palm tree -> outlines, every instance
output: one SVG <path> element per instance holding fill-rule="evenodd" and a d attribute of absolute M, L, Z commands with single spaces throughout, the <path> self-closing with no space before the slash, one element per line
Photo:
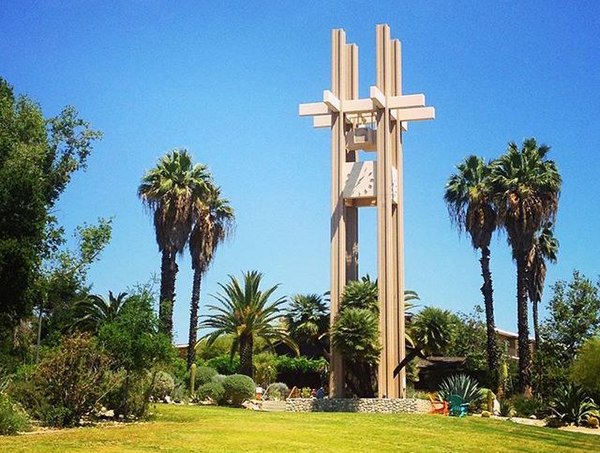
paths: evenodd
<path fill-rule="evenodd" d="M 469 234 L 473 248 L 481 251 L 480 263 L 483 280 L 481 291 L 483 296 L 486 316 L 487 340 L 487 357 L 488 369 L 493 373 L 498 370 L 498 354 L 495 329 L 492 278 L 490 268 L 490 251 L 489 247 L 492 235 L 497 227 L 497 215 L 489 182 L 490 168 L 482 158 L 472 155 L 458 165 L 456 174 L 451 175 L 446 186 L 444 197 L 451 220 L 460 232 L 465 232 Z"/>
<path fill-rule="evenodd" d="M 394 370 L 394 377 L 396 377 L 405 366 L 417 357 L 425 358 L 432 355 L 442 355 L 451 343 L 455 333 L 456 327 L 456 316 L 449 311 L 434 307 L 426 307 L 416 315 L 410 327 L 409 334 L 412 341 L 412 345 L 410 351 Z"/>
<path fill-rule="evenodd" d="M 138 195 L 149 210 L 153 213 L 156 238 L 157 244 L 162 255 L 161 266 L 161 277 L 159 317 L 161 331 L 172 337 L 173 321 L 173 306 L 175 298 L 175 282 L 178 269 L 176 262 L 176 254 L 182 254 L 193 225 L 193 208 L 195 199 L 202 198 L 206 190 L 206 185 L 210 177 L 205 165 L 193 164 L 191 155 L 184 149 L 176 149 L 160 158 L 156 167 L 146 172 L 138 189 Z"/>
<path fill-rule="evenodd" d="M 205 337 L 209 346 L 221 335 L 230 334 L 233 338 L 231 353 L 232 357 L 238 351 L 240 358 L 240 372 L 252 378 L 253 366 L 253 349 L 256 338 L 262 338 L 270 348 L 281 342 L 292 348 L 297 354 L 298 348 L 283 326 L 275 323 L 281 315 L 280 307 L 287 301 L 282 297 L 271 302 L 271 297 L 279 285 L 274 286 L 264 291 L 260 289 L 263 274 L 256 271 L 243 272 L 243 288 L 236 277 L 229 276 L 230 281 L 226 285 L 218 284 L 224 292 L 213 296 L 221 306 L 211 305 L 207 306 L 212 313 L 204 317 L 201 327 L 215 329 Z"/>
<path fill-rule="evenodd" d="M 532 303 L 534 334 L 536 345 L 539 345 L 539 327 L 538 306 L 542 298 L 547 269 L 546 262 L 556 263 L 559 245 L 559 241 L 554 236 L 552 228 L 552 223 L 547 223 L 542 230 L 535 235 L 534 242 L 528 258 L 528 290 L 529 298 Z"/>
<path fill-rule="evenodd" d="M 491 181 L 496 200 L 499 222 L 506 230 L 508 242 L 512 249 L 512 256 L 516 263 L 517 271 L 517 293 L 518 343 L 520 389 L 528 396 L 531 392 L 531 353 L 529 345 L 528 306 L 528 260 L 534 245 L 535 234 L 543 225 L 554 220 L 558 209 L 558 203 L 561 185 L 561 178 L 555 163 L 546 158 L 550 148 L 544 145 L 538 146 L 534 138 L 524 140 L 521 149 L 514 143 L 509 143 L 507 152 L 492 164 L 492 172 Z"/>
<path fill-rule="evenodd" d="M 284 318 L 291 337 L 295 340 L 298 345 L 302 355 L 313 357 L 324 355 L 327 347 L 326 340 L 329 322 L 329 313 L 323 296 L 316 294 L 297 294 L 291 297 L 290 305 L 287 309 Z"/>
<path fill-rule="evenodd" d="M 377 280 L 373 280 L 367 275 L 360 280 L 348 282 L 344 289 L 339 315 L 331 328 L 330 335 L 332 344 L 341 354 L 346 364 L 346 383 L 355 394 L 371 398 L 375 393 L 376 373 L 377 364 L 379 360 L 381 347 L 379 335 L 379 316 L 378 285 Z M 414 301 L 420 299 L 416 291 L 406 290 L 404 294 L 406 315 L 414 306 Z M 404 335 L 407 342 L 413 342 L 407 330 Z"/>
<path fill-rule="evenodd" d="M 187 367 L 191 367 L 195 360 L 198 322 L 198 312 L 202 277 L 208 269 L 213 259 L 217 248 L 230 234 L 233 228 L 234 220 L 234 212 L 228 201 L 221 197 L 220 188 L 210 184 L 205 199 L 196 199 L 194 203 L 194 214 L 195 222 L 190 236 L 189 247 L 192 260 L 192 267 L 194 271 L 192 293 L 190 309 L 190 323 L 187 354 Z"/>
<path fill-rule="evenodd" d="M 122 292 L 115 297 L 112 291 L 109 291 L 109 296 L 108 301 L 99 295 L 89 295 L 83 300 L 77 303 L 74 307 L 75 320 L 72 325 L 75 328 L 82 330 L 93 332 L 97 332 L 100 326 L 104 323 L 114 321 L 117 317 L 129 299 L 127 297 L 127 293 Z"/>

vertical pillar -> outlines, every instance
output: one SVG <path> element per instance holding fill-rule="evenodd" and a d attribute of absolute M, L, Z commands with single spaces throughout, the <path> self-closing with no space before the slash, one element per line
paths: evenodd
<path fill-rule="evenodd" d="M 331 224 L 331 290 L 330 294 L 331 308 L 331 325 L 337 318 L 339 311 L 342 293 L 346 279 L 346 235 L 343 193 L 343 170 L 345 150 L 345 128 L 343 111 L 332 114 L 332 149 L 331 161 L 332 165 L 332 182 L 331 203 L 332 207 Z M 342 100 L 345 90 L 345 82 L 344 73 L 346 56 L 345 35 L 344 30 L 332 30 L 332 93 Z M 330 397 L 342 397 L 344 390 L 344 376 L 343 361 L 340 353 L 332 345 L 331 350 L 330 373 Z"/>
<path fill-rule="evenodd" d="M 398 347 L 395 362 L 400 363 L 406 356 L 405 343 L 405 312 L 404 289 L 404 240 L 403 173 L 402 128 L 400 122 L 394 120 L 392 133 L 394 146 L 393 157 L 393 164 L 397 171 L 396 176 L 397 203 L 394 207 L 393 221 L 394 225 L 394 238 L 395 266 L 394 273 L 396 277 L 396 285 L 395 292 L 397 299 L 394 316 L 395 320 L 394 331 L 396 335 L 395 340 Z M 399 40 L 394 40 L 392 46 L 393 84 L 393 96 L 402 96 L 401 61 L 401 44 Z M 398 377 L 398 382 L 394 385 L 399 388 L 399 397 L 406 398 L 406 368 L 403 368 Z"/>
<path fill-rule="evenodd" d="M 378 396 L 392 398 L 402 396 L 403 392 L 400 385 L 402 377 L 394 379 L 393 371 L 400 358 L 404 338 L 399 336 L 399 329 L 404 317 L 402 306 L 403 291 L 400 265 L 402 252 L 400 222 L 400 204 L 395 205 L 392 194 L 394 168 L 398 169 L 398 160 L 401 153 L 398 125 L 393 119 L 388 107 L 380 108 L 377 114 L 377 180 L 378 254 L 378 283 L 380 310 L 380 336 L 382 348 L 378 371 Z M 390 31 L 388 25 L 377 25 L 377 87 L 386 97 L 394 95 L 399 89 L 400 76 L 398 72 L 399 68 L 397 57 L 399 48 L 390 40 Z M 397 173 L 396 187 L 402 187 L 401 173 Z"/>
<path fill-rule="evenodd" d="M 343 110 L 332 116 L 332 206 L 331 229 L 331 323 L 333 324 L 339 313 L 342 293 L 347 282 L 358 278 L 358 208 L 354 206 L 346 206 L 343 197 L 343 187 L 345 180 L 345 163 L 358 160 L 358 153 L 354 151 L 346 151 L 345 133 L 353 127 L 347 124 Z M 341 29 L 332 31 L 332 93 L 341 100 L 358 99 L 358 46 L 345 43 L 345 32 Z M 330 396 L 335 397 L 344 397 L 344 366 L 341 354 L 332 347 L 330 366 Z"/>
<path fill-rule="evenodd" d="M 358 237 L 358 208 L 355 206 L 345 206 L 346 232 L 346 281 L 357 280 L 359 276 L 358 269 L 358 248 L 359 244 Z M 358 69 L 358 47 L 352 43 L 346 46 L 347 69 L 346 74 L 346 94 L 345 99 L 358 99 L 359 76 Z M 346 151 L 346 162 L 354 162 L 358 161 L 358 151 Z M 352 128 L 352 124 L 346 124 L 345 129 L 346 133 Z"/>

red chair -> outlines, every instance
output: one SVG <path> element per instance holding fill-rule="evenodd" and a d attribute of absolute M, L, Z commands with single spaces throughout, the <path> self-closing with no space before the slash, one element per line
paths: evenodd
<path fill-rule="evenodd" d="M 432 405 L 432 409 L 430 413 L 432 414 L 436 414 L 449 415 L 449 407 L 447 402 L 445 401 L 434 400 L 431 394 L 429 394 L 429 399 Z"/>

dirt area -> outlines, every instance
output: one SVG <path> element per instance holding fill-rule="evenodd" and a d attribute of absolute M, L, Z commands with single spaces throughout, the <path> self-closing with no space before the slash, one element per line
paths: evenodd
<path fill-rule="evenodd" d="M 494 419 L 507 420 L 511 421 L 515 423 L 533 426 L 545 427 L 545 423 L 544 420 L 534 419 L 515 417 L 509 418 L 496 416 L 498 417 L 493 417 Z M 579 426 L 564 426 L 557 429 L 565 431 L 582 433 L 596 435 L 600 435 L 600 429 L 594 429 L 586 427 Z"/>

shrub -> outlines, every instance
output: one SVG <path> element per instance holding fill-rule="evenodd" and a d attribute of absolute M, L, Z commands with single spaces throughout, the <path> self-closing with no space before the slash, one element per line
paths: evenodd
<path fill-rule="evenodd" d="M 227 376 L 222 374 L 218 374 L 212 377 L 211 382 L 215 382 L 220 384 L 222 385 L 224 381 Z"/>
<path fill-rule="evenodd" d="M 560 418 L 556 416 L 550 416 L 545 419 L 545 426 L 547 427 L 554 428 L 558 428 L 562 426 L 564 424 Z"/>
<path fill-rule="evenodd" d="M 29 427 L 29 419 L 22 409 L 6 394 L 0 391 L 0 435 L 14 435 L 21 431 L 26 431 Z"/>
<path fill-rule="evenodd" d="M 151 372 L 142 372 L 132 375 L 128 375 L 125 371 L 121 371 L 116 375 L 119 379 L 118 383 L 108 394 L 105 401 L 105 406 L 109 409 L 113 410 L 116 416 L 123 415 L 127 417 L 138 418 L 142 417 L 146 415 L 149 400 L 153 388 Z"/>
<path fill-rule="evenodd" d="M 512 399 L 513 406 L 515 410 L 517 416 L 522 417 L 530 417 L 532 414 L 538 417 L 542 417 L 547 414 L 545 414 L 545 406 L 541 400 L 537 398 L 525 398 L 524 396 L 518 395 Z"/>
<path fill-rule="evenodd" d="M 40 364 L 34 379 L 36 387 L 42 392 L 43 400 L 40 410 L 40 415 L 44 423 L 53 426 L 70 426 L 77 423 L 81 417 L 89 413 L 105 394 L 111 383 L 111 374 L 109 368 L 111 361 L 98 347 L 94 339 L 87 334 L 76 334 L 69 337 L 64 338 L 60 346 L 49 354 Z"/>
<path fill-rule="evenodd" d="M 312 390 L 308 387 L 304 387 L 303 389 L 302 387 L 300 394 L 301 398 L 311 398 L 312 396 Z"/>
<path fill-rule="evenodd" d="M 275 354 L 268 352 L 264 352 L 255 355 L 253 360 L 254 376 L 256 383 L 262 386 L 266 386 L 277 377 L 277 357 Z"/>
<path fill-rule="evenodd" d="M 463 401 L 463 403 L 469 404 L 480 398 L 480 389 L 478 384 L 474 379 L 467 375 L 463 374 L 459 374 L 448 377 L 444 380 L 440 386 L 438 392 L 440 398 L 445 401 L 449 402 L 451 395 L 458 395 Z"/>
<path fill-rule="evenodd" d="M 224 386 L 220 383 L 216 382 L 209 382 L 200 386 L 196 394 L 196 398 L 200 401 L 205 401 L 209 399 L 216 404 L 221 404 L 224 398 L 225 392 Z"/>
<path fill-rule="evenodd" d="M 301 372 L 306 373 L 311 372 L 322 373 L 326 371 L 328 367 L 328 361 L 324 358 L 311 359 L 304 356 L 292 357 L 283 355 L 281 356 L 277 356 L 276 361 L 276 365 L 278 373 L 286 373 Z"/>
<path fill-rule="evenodd" d="M 588 339 L 581 347 L 571 369 L 571 379 L 577 384 L 593 392 L 600 394 L 600 379 L 597 377 L 600 376 L 600 337 Z"/>
<path fill-rule="evenodd" d="M 587 419 L 587 426 L 591 428 L 597 429 L 599 427 L 600 423 L 599 419 L 595 416 L 589 416 Z"/>
<path fill-rule="evenodd" d="M 584 422 L 590 415 L 594 415 L 598 408 L 592 399 L 587 396 L 581 387 L 577 387 L 571 384 L 567 384 L 557 388 L 553 397 L 550 403 L 550 407 L 555 416 L 559 418 L 564 423 L 568 424 L 572 423 L 578 426 Z"/>
<path fill-rule="evenodd" d="M 265 395 L 268 400 L 280 401 L 285 400 L 288 396 L 290 392 L 288 387 L 285 383 L 277 382 L 279 383 L 274 383 L 268 386 L 267 390 Z"/>
<path fill-rule="evenodd" d="M 239 374 L 235 374 L 226 377 L 223 382 L 224 392 L 224 399 L 230 402 L 231 405 L 235 406 L 239 406 L 244 400 L 252 398 L 255 396 L 255 391 L 256 387 L 254 382 L 250 377 Z"/>
<path fill-rule="evenodd" d="M 514 415 L 515 411 L 513 406 L 510 400 L 507 399 L 499 400 L 500 408 L 499 410 L 500 416 L 507 417 L 511 417 Z"/>
<path fill-rule="evenodd" d="M 175 383 L 173 377 L 168 373 L 164 371 L 159 371 L 155 374 L 152 390 L 152 395 L 155 399 L 159 400 L 163 400 L 167 396 L 173 396 L 173 392 L 175 388 Z"/>
<path fill-rule="evenodd" d="M 98 340 L 114 362 L 114 369 L 125 375 L 120 384 L 120 388 L 115 390 L 111 396 L 111 402 L 114 406 L 108 408 L 114 410 L 116 415 L 140 417 L 145 415 L 148 401 L 152 391 L 152 381 L 149 377 L 148 370 L 153 369 L 156 365 L 173 362 L 174 349 L 168 337 L 158 331 L 158 321 L 152 307 L 153 299 L 149 292 L 143 290 L 140 294 L 131 296 L 115 319 L 102 325 L 98 333 Z"/>
<path fill-rule="evenodd" d="M 213 368 L 205 366 L 198 366 L 196 370 L 195 383 L 196 389 L 203 385 L 211 382 L 216 375 L 219 373 Z"/>
<path fill-rule="evenodd" d="M 237 356 L 232 358 L 229 354 L 225 354 L 210 359 L 206 363 L 209 367 L 214 369 L 220 374 L 226 375 L 230 375 L 238 373 L 240 365 L 239 363 L 239 359 Z"/>

